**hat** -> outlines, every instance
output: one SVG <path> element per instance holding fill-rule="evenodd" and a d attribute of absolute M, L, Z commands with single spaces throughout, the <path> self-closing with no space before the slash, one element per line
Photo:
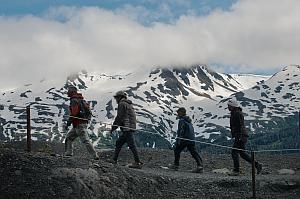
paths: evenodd
<path fill-rule="evenodd" d="M 68 92 L 77 92 L 77 88 L 75 86 L 71 85 L 69 86 L 68 87 Z"/>
<path fill-rule="evenodd" d="M 186 114 L 186 109 L 184 107 L 180 107 L 177 111 L 177 113 L 180 112 Z"/>
<path fill-rule="evenodd" d="M 238 103 L 235 99 L 229 99 L 227 104 L 229 105 L 227 106 L 236 107 L 240 107 Z"/>
<path fill-rule="evenodd" d="M 127 94 L 123 91 L 120 91 L 116 92 L 117 93 L 113 96 L 116 97 L 127 97 Z"/>

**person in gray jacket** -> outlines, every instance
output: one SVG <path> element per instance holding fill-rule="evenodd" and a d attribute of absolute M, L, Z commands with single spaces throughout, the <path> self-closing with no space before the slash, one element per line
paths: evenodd
<path fill-rule="evenodd" d="M 115 99 L 118 104 L 117 115 L 114 121 L 112 126 L 111 133 L 119 127 L 120 127 L 121 131 L 120 135 L 116 142 L 116 146 L 113 159 L 115 165 L 116 163 L 117 165 L 118 156 L 121 150 L 122 147 L 126 142 L 132 152 L 133 153 L 135 162 L 133 164 L 129 165 L 129 167 L 134 168 L 141 168 L 142 164 L 140 161 L 137 150 L 133 135 L 136 129 L 136 115 L 131 101 L 127 99 L 127 95 L 126 93 L 122 91 L 118 91 L 114 96 Z"/>

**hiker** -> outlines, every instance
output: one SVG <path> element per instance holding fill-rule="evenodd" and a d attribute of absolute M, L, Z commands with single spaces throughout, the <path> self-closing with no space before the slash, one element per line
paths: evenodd
<path fill-rule="evenodd" d="M 228 102 L 228 108 L 231 113 L 230 118 L 230 126 L 232 138 L 234 138 L 234 141 L 233 148 L 238 148 L 236 149 L 232 149 L 232 156 L 234 167 L 232 174 L 233 175 L 239 175 L 240 173 L 240 169 L 239 156 L 240 156 L 245 160 L 250 163 L 252 163 L 251 157 L 244 151 L 241 151 L 245 150 L 245 146 L 249 137 L 245 127 L 243 114 L 242 109 L 238 104 L 236 100 L 232 99 L 231 98 Z M 256 161 L 255 160 L 255 165 L 258 175 L 262 170 L 262 164 L 261 164 Z M 236 150 L 238 149 L 242 149 L 243 150 Z"/>
<path fill-rule="evenodd" d="M 115 99 L 118 105 L 117 111 L 117 115 L 114 122 L 113 123 L 110 133 L 113 133 L 114 130 L 118 129 L 119 126 L 121 130 L 119 137 L 116 142 L 116 146 L 113 159 L 113 163 L 117 165 L 118 156 L 121 150 L 122 147 L 126 142 L 133 154 L 135 162 L 134 163 L 129 165 L 130 168 L 136 168 L 141 169 L 142 165 L 139 158 L 137 148 L 135 143 L 133 134 L 134 134 L 136 127 L 136 116 L 135 111 L 132 105 L 132 101 L 128 100 L 127 98 L 127 94 L 123 91 L 118 91 L 114 96 Z"/>
<path fill-rule="evenodd" d="M 70 107 L 69 105 L 70 112 L 70 116 L 66 126 L 66 132 L 71 123 L 73 127 L 68 133 L 65 140 L 65 156 L 72 156 L 73 154 L 73 141 L 79 136 L 82 142 L 86 147 L 88 151 L 93 157 L 95 160 L 99 160 L 99 157 L 93 146 L 90 141 L 89 138 L 87 130 L 88 120 L 90 119 L 87 112 L 89 111 L 91 115 L 90 110 L 81 93 L 77 93 L 77 88 L 73 86 L 69 86 L 67 94 L 70 99 Z M 81 118 L 83 119 L 78 119 Z"/>
<path fill-rule="evenodd" d="M 203 173 L 203 165 L 202 160 L 199 154 L 197 153 L 195 145 L 195 141 L 191 141 L 196 139 L 195 138 L 195 137 L 193 125 L 192 125 L 190 117 L 186 115 L 186 109 L 182 107 L 177 110 L 177 117 L 179 120 L 177 134 L 177 140 L 176 138 L 174 153 L 175 157 L 174 164 L 169 165 L 169 168 L 174 170 L 178 170 L 179 166 L 180 154 L 186 147 L 188 149 L 192 156 L 195 160 L 197 164 L 197 167 L 191 172 L 198 173 Z M 184 139 L 188 139 L 189 140 L 184 140 Z"/>

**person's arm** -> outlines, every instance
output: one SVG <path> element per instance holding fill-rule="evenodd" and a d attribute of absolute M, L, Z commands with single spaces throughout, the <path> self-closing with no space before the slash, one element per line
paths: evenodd
<path fill-rule="evenodd" d="M 126 112 L 126 107 L 124 103 L 119 103 L 117 113 L 117 115 L 113 123 L 113 125 L 111 131 L 111 132 L 117 129 L 118 127 L 123 125 Z"/>
<path fill-rule="evenodd" d="M 73 123 L 71 122 L 75 119 L 72 117 L 77 117 L 80 111 L 80 106 L 77 100 L 73 99 L 71 99 L 70 103 L 69 112 L 70 110 L 70 114 L 71 118 L 70 116 L 67 123 L 67 126 L 69 126 Z"/>
<path fill-rule="evenodd" d="M 234 133 L 236 138 L 239 139 L 241 138 L 242 130 L 242 128 L 244 124 L 244 118 L 242 113 L 238 112 L 237 111 L 234 115 Z"/>
<path fill-rule="evenodd" d="M 179 120 L 178 128 L 177 133 L 177 137 L 182 137 L 184 135 L 185 129 L 185 124 L 183 120 Z"/>
<path fill-rule="evenodd" d="M 76 117 L 77 117 L 80 111 L 80 102 L 79 104 L 78 100 L 74 100 L 76 99 L 72 100 L 71 99 L 70 106 L 70 115 Z"/>
<path fill-rule="evenodd" d="M 239 137 L 241 137 L 246 133 L 245 130 L 244 116 L 243 113 L 240 113 L 239 116 L 239 123 L 240 121 L 239 126 Z"/>

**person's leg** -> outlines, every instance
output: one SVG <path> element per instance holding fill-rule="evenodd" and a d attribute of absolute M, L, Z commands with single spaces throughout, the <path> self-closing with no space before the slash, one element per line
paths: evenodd
<path fill-rule="evenodd" d="M 250 156 L 244 151 L 239 151 L 241 158 L 242 158 L 247 161 L 247 162 L 252 163 L 252 160 Z M 241 140 L 240 142 L 239 140 L 239 148 L 245 150 L 245 148 L 246 142 Z"/>
<path fill-rule="evenodd" d="M 233 149 L 232 150 L 231 154 L 232 156 L 234 166 L 234 170 L 235 172 L 239 172 L 240 167 L 239 160 L 239 150 Z M 239 144 L 237 139 L 235 139 L 233 146 L 233 148 L 235 148 L 239 149 Z"/>
<path fill-rule="evenodd" d="M 182 151 L 186 146 L 185 142 L 181 140 L 177 140 L 175 145 L 174 154 L 175 158 L 174 161 L 174 165 L 179 166 L 180 156 L 180 155 Z"/>
<path fill-rule="evenodd" d="M 126 142 L 126 138 L 124 134 L 125 133 L 121 133 L 121 134 L 117 140 L 116 143 L 116 145 L 113 159 L 116 163 L 117 162 L 119 153 L 120 153 L 122 147 Z"/>
<path fill-rule="evenodd" d="M 90 141 L 87 130 L 87 125 L 85 124 L 82 124 L 78 125 L 77 129 L 78 133 L 77 134 L 79 135 L 82 142 L 86 147 L 88 151 L 94 158 L 98 158 L 97 152 L 95 150 L 93 146 Z"/>
<path fill-rule="evenodd" d="M 65 155 L 68 156 L 72 156 L 73 154 L 73 141 L 77 138 L 76 129 L 73 127 L 68 133 L 65 140 Z"/>
<path fill-rule="evenodd" d="M 132 131 L 128 131 L 130 132 L 124 132 L 125 135 L 126 133 L 126 141 L 129 148 L 132 152 L 134 157 L 134 159 L 136 163 L 140 163 L 140 159 L 139 158 L 137 149 L 133 135 L 134 132 Z"/>
<path fill-rule="evenodd" d="M 197 164 L 197 166 L 201 166 L 202 168 L 203 164 L 202 159 L 199 154 L 196 150 L 195 143 L 191 143 L 187 145 L 187 147 L 192 156 L 195 160 Z"/>
<path fill-rule="evenodd" d="M 252 158 L 244 151 L 240 151 L 240 156 L 249 163 L 253 164 L 252 163 Z M 260 162 L 255 161 L 255 166 L 257 170 L 257 174 L 259 174 L 262 170 L 262 164 L 258 163 Z M 245 146 L 247 142 L 247 138 L 243 138 L 245 139 L 242 139 L 240 143 L 240 147 L 241 149 L 245 149 Z"/>

